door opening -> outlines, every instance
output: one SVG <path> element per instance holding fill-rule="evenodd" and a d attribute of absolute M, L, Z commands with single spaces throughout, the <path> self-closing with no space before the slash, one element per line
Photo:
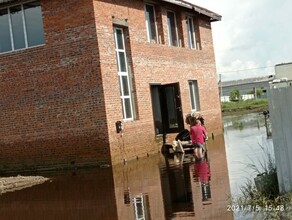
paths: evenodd
<path fill-rule="evenodd" d="M 157 85 L 151 85 L 152 104 L 155 130 L 156 134 L 177 133 L 183 130 L 184 128 L 183 118 L 181 104 L 181 100 L 179 87 L 179 83 L 171 83 L 173 84 Z"/>

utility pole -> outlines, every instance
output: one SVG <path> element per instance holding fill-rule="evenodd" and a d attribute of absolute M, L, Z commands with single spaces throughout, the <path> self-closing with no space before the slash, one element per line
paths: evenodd
<path fill-rule="evenodd" d="M 219 74 L 220 90 L 220 101 L 222 96 L 223 96 L 222 89 L 222 74 Z"/>
<path fill-rule="evenodd" d="M 257 99 L 257 90 L 255 86 L 254 89 L 254 99 Z"/>

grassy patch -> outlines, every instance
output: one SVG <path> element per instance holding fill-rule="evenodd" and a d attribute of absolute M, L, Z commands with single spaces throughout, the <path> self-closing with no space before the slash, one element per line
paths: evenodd
<path fill-rule="evenodd" d="M 221 105 L 222 110 L 223 114 L 233 113 L 237 113 L 241 112 L 244 113 L 249 112 L 262 111 L 268 108 L 268 100 L 266 99 L 258 99 L 254 100 L 249 100 L 234 102 L 222 102 Z"/>
<path fill-rule="evenodd" d="M 248 164 L 248 167 L 252 168 L 257 175 L 255 179 L 249 179 L 240 189 L 242 194 L 240 196 L 233 200 L 234 207 L 239 207 L 239 211 L 246 213 L 252 213 L 256 219 L 292 219 L 292 193 L 288 193 L 283 195 L 279 194 L 278 187 L 277 174 L 275 161 L 269 152 L 262 145 L 261 147 L 264 152 L 266 157 L 259 163 L 258 167 L 252 163 Z"/>

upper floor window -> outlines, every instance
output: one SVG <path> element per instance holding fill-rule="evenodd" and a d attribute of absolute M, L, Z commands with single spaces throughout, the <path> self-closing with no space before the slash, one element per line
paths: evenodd
<path fill-rule="evenodd" d="M 132 90 L 131 86 L 129 73 L 128 68 L 128 64 L 124 36 L 124 32 L 123 28 L 114 27 L 114 34 L 115 46 L 116 56 L 118 67 L 118 73 L 120 89 L 120 96 L 122 105 L 123 115 L 123 119 L 129 120 L 134 119 L 134 107 L 133 103 Z"/>
<path fill-rule="evenodd" d="M 154 40 L 156 42 L 158 42 L 157 28 L 156 24 L 156 20 L 155 9 L 153 5 L 146 4 L 145 7 L 146 24 L 148 37 L 148 41 L 150 42 Z"/>
<path fill-rule="evenodd" d="M 5 8 L 0 8 L 0 53 L 3 52 L 12 51 L 24 48 L 26 48 L 42 44 L 44 44 L 44 36 L 42 16 L 41 7 L 40 1 L 34 1 L 23 4 L 15 5 Z"/>
<path fill-rule="evenodd" d="M 187 19 L 187 30 L 188 44 L 189 48 L 197 49 L 196 48 L 196 40 L 195 29 L 194 22 L 192 17 L 188 16 Z"/>
<path fill-rule="evenodd" d="M 177 29 L 176 18 L 175 13 L 171 11 L 167 11 L 167 19 L 168 31 L 169 41 L 169 45 L 174 46 L 179 46 L 178 37 L 178 33 Z"/>
<path fill-rule="evenodd" d="M 199 111 L 200 109 L 199 102 L 199 98 L 198 85 L 197 80 L 190 80 L 189 83 L 189 89 L 190 93 L 191 105 L 192 111 Z"/>

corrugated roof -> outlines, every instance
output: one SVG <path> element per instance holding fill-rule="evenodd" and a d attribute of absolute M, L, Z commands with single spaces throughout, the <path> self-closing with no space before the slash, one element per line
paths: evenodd
<path fill-rule="evenodd" d="M 211 21 L 220 21 L 222 17 L 222 16 L 216 13 L 204 8 L 193 4 L 187 1 L 181 0 L 163 0 L 161 1 L 167 2 L 181 6 L 187 8 L 192 9 L 197 12 L 201 14 L 203 14 L 209 17 L 210 17 Z"/>
<path fill-rule="evenodd" d="M 252 78 L 241 79 L 237 80 L 226 81 L 222 81 L 222 86 L 225 87 L 239 85 L 241 85 L 253 83 L 266 82 L 270 81 L 274 79 L 274 75 L 267 75 L 269 76 L 264 76 Z"/>

